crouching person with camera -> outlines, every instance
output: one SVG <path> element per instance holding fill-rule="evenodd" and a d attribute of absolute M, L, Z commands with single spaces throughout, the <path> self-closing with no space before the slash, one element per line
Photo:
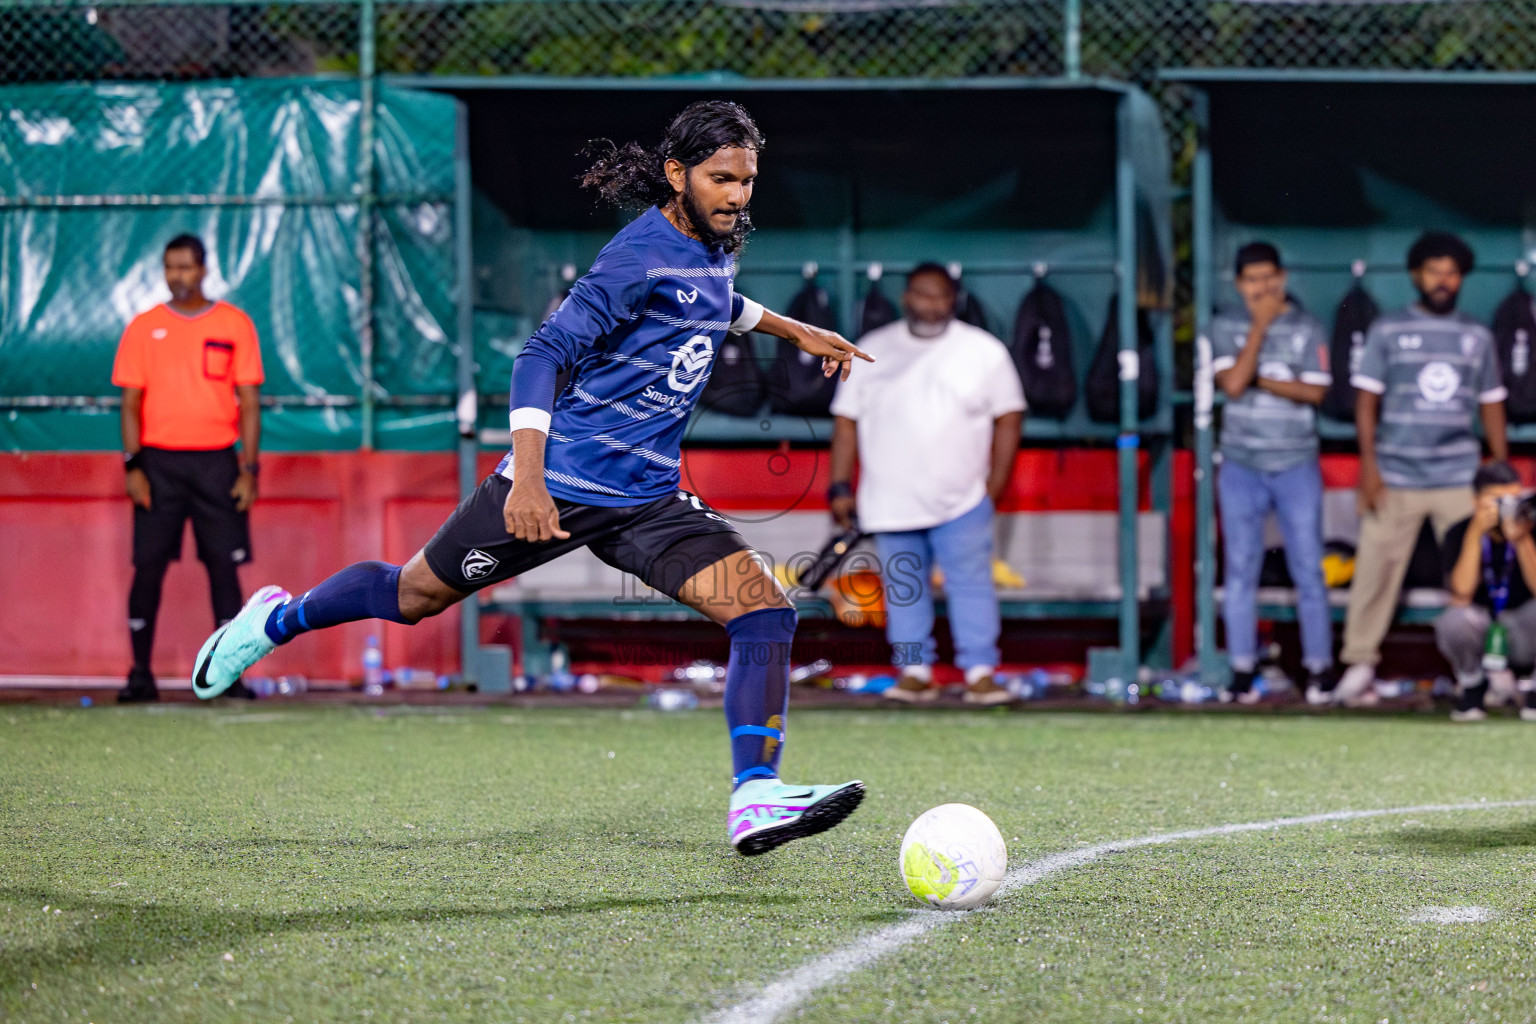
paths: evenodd
<path fill-rule="evenodd" d="M 1519 476 L 1507 462 L 1497 461 L 1481 466 L 1473 479 L 1474 513 L 1447 530 L 1443 558 L 1448 569 L 1449 606 L 1435 623 L 1436 643 L 1456 675 L 1456 704 L 1451 720 L 1461 722 L 1483 720 L 1491 682 L 1498 689 L 1507 689 L 1507 681 L 1519 676 L 1525 702 L 1520 718 L 1536 722 L 1536 695 L 1529 680 L 1536 662 L 1536 608 L 1529 581 L 1536 580 L 1536 541 L 1532 535 L 1532 521 L 1536 516 L 1536 503 L 1522 497 Z"/>

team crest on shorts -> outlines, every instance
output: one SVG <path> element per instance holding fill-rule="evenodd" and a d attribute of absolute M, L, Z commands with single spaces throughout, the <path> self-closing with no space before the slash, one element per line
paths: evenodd
<path fill-rule="evenodd" d="M 499 564 L 499 560 L 478 549 L 471 549 L 464 558 L 461 564 L 461 573 L 466 580 L 474 580 L 483 578 L 490 574 Z"/>

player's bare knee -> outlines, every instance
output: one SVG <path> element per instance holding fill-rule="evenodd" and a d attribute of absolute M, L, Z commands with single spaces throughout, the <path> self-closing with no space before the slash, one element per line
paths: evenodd
<path fill-rule="evenodd" d="M 398 584 L 399 610 L 402 618 L 410 624 L 415 624 L 423 619 L 438 615 L 466 596 L 439 579 L 419 552 L 403 567 Z"/>

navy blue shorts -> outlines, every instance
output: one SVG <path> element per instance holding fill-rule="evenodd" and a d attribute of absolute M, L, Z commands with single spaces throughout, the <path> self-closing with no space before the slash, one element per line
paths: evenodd
<path fill-rule="evenodd" d="M 540 542 L 521 541 L 507 532 L 503 509 L 513 483 L 497 473 L 490 475 L 459 506 L 424 548 L 424 557 L 435 575 L 456 590 L 471 592 L 515 577 L 584 545 L 607 564 L 638 577 L 650 587 L 675 599 L 688 579 L 729 555 L 750 547 L 732 524 L 689 492 L 678 491 L 640 505 L 620 507 L 585 505 L 555 499 L 561 526 L 571 537 Z"/>

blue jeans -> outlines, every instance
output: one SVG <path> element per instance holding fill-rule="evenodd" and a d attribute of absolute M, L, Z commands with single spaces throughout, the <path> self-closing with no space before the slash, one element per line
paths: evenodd
<path fill-rule="evenodd" d="M 1286 561 L 1295 587 L 1304 666 L 1310 671 L 1321 672 L 1332 664 L 1332 625 L 1321 565 L 1322 549 L 1321 527 L 1322 485 L 1319 463 L 1310 461 L 1280 473 L 1264 473 L 1229 461 L 1222 464 L 1217 481 L 1225 556 L 1224 620 L 1229 658 L 1234 670 L 1251 671 L 1256 667 L 1257 628 L 1256 597 L 1264 554 L 1264 526 L 1267 514 L 1273 509 L 1284 539 Z"/>
<path fill-rule="evenodd" d="M 974 509 L 946 523 L 928 529 L 875 534 L 877 550 L 883 569 L 887 621 L 886 632 L 896 666 L 935 663 L 936 645 L 932 635 L 934 614 L 931 578 L 935 558 L 944 575 L 950 626 L 956 649 L 956 665 L 963 670 L 980 666 L 997 667 L 999 656 L 1000 613 L 991 571 L 993 504 L 986 496 Z"/>

